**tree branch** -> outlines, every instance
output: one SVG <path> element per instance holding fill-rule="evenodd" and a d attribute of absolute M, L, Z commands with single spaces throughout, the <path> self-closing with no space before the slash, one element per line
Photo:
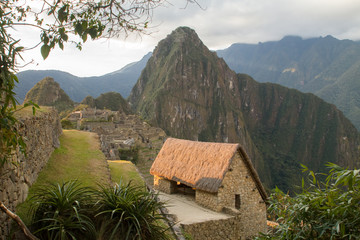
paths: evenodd
<path fill-rule="evenodd" d="M 18 215 L 17 215 L 12 212 L 0 201 L 0 209 L 17 223 L 22 230 L 26 237 L 31 240 L 40 240 L 35 236 L 34 236 L 23 222 Z"/>

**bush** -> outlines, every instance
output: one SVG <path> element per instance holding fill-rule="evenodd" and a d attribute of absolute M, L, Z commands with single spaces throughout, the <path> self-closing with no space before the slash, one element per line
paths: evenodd
<path fill-rule="evenodd" d="M 39 188 L 31 199 L 31 205 L 32 223 L 30 228 L 33 233 L 41 239 L 61 240 L 74 239 L 141 239 L 161 240 L 166 239 L 170 239 L 167 233 L 168 229 L 161 225 L 161 221 L 166 219 L 159 212 L 159 208 L 163 207 L 163 203 L 157 201 L 156 195 L 148 192 L 145 188 L 128 185 L 117 184 L 112 187 L 102 187 L 98 190 L 85 187 L 81 187 L 77 181 L 69 181 L 61 184 L 56 184 L 46 185 Z"/>
<path fill-rule="evenodd" d="M 135 164 L 136 164 L 139 158 L 139 148 L 137 147 L 130 147 L 130 149 L 121 149 L 121 148 L 117 151 L 119 151 L 119 155 L 120 159 L 125 160 L 129 160 Z"/>
<path fill-rule="evenodd" d="M 308 187 L 305 187 L 305 180 L 302 181 L 302 193 L 298 194 L 293 198 L 278 189 L 270 196 L 269 203 L 270 203 L 269 210 L 279 224 L 279 226 L 271 233 L 264 234 L 256 239 L 316 239 L 320 240 L 331 239 L 360 239 L 360 175 L 360 170 L 352 170 L 344 169 L 334 164 L 327 164 L 330 169 L 329 174 L 316 174 L 303 166 L 304 170 L 309 172 L 309 179 Z M 326 176 L 325 181 L 318 180 L 318 176 Z"/>
<path fill-rule="evenodd" d="M 67 119 L 63 119 L 62 121 L 61 119 L 61 124 L 63 129 L 75 129 L 75 125 L 77 125 L 71 122 L 71 121 Z"/>
<path fill-rule="evenodd" d="M 33 216 L 31 227 L 35 235 L 42 239 L 62 239 L 94 239 L 95 233 L 95 228 L 93 222 L 89 216 L 91 216 L 92 200 L 93 191 L 90 189 L 85 187 L 81 187 L 79 183 L 75 181 L 69 181 L 61 184 L 53 184 L 40 187 L 31 199 L 31 209 Z"/>
<path fill-rule="evenodd" d="M 166 232 L 168 230 L 159 224 L 161 221 L 166 219 L 159 213 L 159 208 L 163 207 L 163 203 L 157 201 L 155 195 L 145 190 L 144 188 L 131 186 L 129 182 L 128 186 L 120 183 L 111 188 L 102 188 L 98 193 L 97 212 L 98 212 L 96 216 L 97 222 L 102 224 L 105 239 L 150 239 L 154 240 L 159 239 L 170 239 Z"/>

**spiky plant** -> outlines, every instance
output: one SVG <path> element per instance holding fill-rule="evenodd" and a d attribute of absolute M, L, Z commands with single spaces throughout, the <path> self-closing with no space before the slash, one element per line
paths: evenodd
<path fill-rule="evenodd" d="M 96 218 L 98 223 L 105 223 L 105 233 L 106 239 L 155 239 L 169 239 L 166 228 L 159 223 L 164 220 L 164 216 L 159 213 L 159 209 L 163 207 L 163 203 L 156 200 L 156 195 L 150 193 L 143 188 L 131 185 L 131 184 L 124 185 L 120 183 L 112 187 L 101 187 L 98 193 L 97 212 Z"/>
<path fill-rule="evenodd" d="M 32 224 L 31 227 L 37 236 L 42 239 L 62 240 L 71 239 L 95 239 L 95 228 L 93 222 L 89 216 L 93 215 L 91 210 L 93 205 L 92 196 L 94 191 L 89 188 L 80 186 L 80 184 L 76 181 L 69 181 L 61 183 L 46 185 L 39 188 L 31 199 L 31 210 L 33 214 Z"/>

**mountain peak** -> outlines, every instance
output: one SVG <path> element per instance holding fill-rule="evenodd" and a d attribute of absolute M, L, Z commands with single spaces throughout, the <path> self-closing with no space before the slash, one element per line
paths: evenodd
<path fill-rule="evenodd" d="M 26 102 L 30 100 L 39 105 L 48 106 L 54 106 L 60 112 L 73 107 L 73 102 L 60 86 L 52 77 L 46 77 L 40 81 L 26 94 L 24 102 Z"/>
<path fill-rule="evenodd" d="M 198 48 L 202 49 L 206 48 L 194 30 L 188 27 L 179 27 L 173 31 L 164 39 L 160 41 L 154 51 L 153 56 L 153 57 L 157 58 L 159 56 L 164 56 L 168 55 L 172 52 L 174 52 L 178 50 L 183 51 L 189 51 L 189 49 L 194 48 Z"/>
<path fill-rule="evenodd" d="M 170 36 L 177 37 L 180 39 L 183 38 L 196 36 L 197 38 L 197 33 L 192 29 L 188 27 L 184 26 L 180 26 L 182 27 L 179 27 L 173 31 L 170 35 Z"/>
<path fill-rule="evenodd" d="M 266 186 L 270 188 L 277 186 L 286 191 L 292 188 L 295 179 L 301 176 L 300 163 L 305 164 L 317 171 L 328 161 L 347 166 L 354 166 L 358 157 L 358 133 L 335 107 L 310 94 L 306 94 L 274 84 L 264 83 L 258 83 L 249 76 L 242 74 L 237 75 L 227 66 L 225 62 L 207 48 L 191 29 L 182 27 L 175 30 L 159 43 L 133 89 L 128 99 L 133 109 L 140 113 L 143 118 L 165 130 L 169 136 L 185 139 L 218 142 L 240 143 L 249 155 Z"/>

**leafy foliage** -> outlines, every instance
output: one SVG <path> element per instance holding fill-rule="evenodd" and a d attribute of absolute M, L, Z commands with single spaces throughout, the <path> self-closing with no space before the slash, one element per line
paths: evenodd
<path fill-rule="evenodd" d="M 126 35 L 130 32 L 143 32 L 148 26 L 151 16 L 151 11 L 163 2 L 160 0 L 142 1 L 144 0 L 126 1 L 103 0 L 99 1 L 94 0 L 84 1 L 78 1 L 67 0 L 63 1 L 43 1 L 39 11 L 35 12 L 25 3 L 26 8 L 23 7 L 24 17 L 18 19 L 13 25 L 23 25 L 36 27 L 41 30 L 41 46 L 40 50 L 44 60 L 48 57 L 51 50 L 57 46 L 62 50 L 64 47 L 64 43 L 70 41 L 76 43 L 77 48 L 82 49 L 82 43 L 86 42 L 88 38 L 95 39 L 101 37 L 118 37 L 122 33 Z M 77 35 L 81 41 L 76 42 L 70 39 L 71 34 Z M 16 6 L 16 0 L 11 0 L 8 7 L 12 8 Z M 44 16 L 49 16 L 55 20 L 51 24 Z M 32 18 L 32 22 L 28 22 L 30 18 Z"/>
<path fill-rule="evenodd" d="M 14 115 L 15 112 L 18 111 L 17 106 L 18 103 L 13 95 L 15 95 L 13 91 L 18 79 L 15 74 L 16 68 L 16 56 L 19 55 L 23 48 L 17 46 L 18 41 L 12 38 L 6 31 L 7 27 L 12 24 L 14 18 L 21 18 L 25 15 L 23 7 L 16 7 L 17 13 L 20 15 L 15 15 L 15 13 L 6 11 L 9 6 L 9 1 L 1 2 L 0 13 L 0 50 L 1 54 L 0 59 L 0 165 L 2 165 L 10 159 L 12 155 L 18 148 L 20 152 L 25 154 L 26 146 L 16 127 L 18 122 Z M 35 107 L 38 107 L 30 102 L 24 105 L 23 108 L 33 104 L 33 111 L 35 114 Z"/>
<path fill-rule="evenodd" d="M 129 185 L 123 185 L 120 183 L 111 188 L 103 188 L 98 192 L 99 196 L 99 200 L 97 204 L 98 210 L 96 217 L 100 218 L 100 223 L 106 223 L 105 229 L 106 239 L 170 239 L 163 226 L 159 225 L 159 221 L 165 218 L 158 212 L 159 208 L 163 207 L 163 203 L 157 201 L 156 196 L 140 187 L 136 187 Z"/>
<path fill-rule="evenodd" d="M 95 237 L 95 227 L 89 215 L 92 203 L 91 198 L 93 194 L 89 188 L 85 187 L 81 187 L 79 182 L 74 181 L 70 181 L 60 184 L 53 184 L 39 188 L 32 198 L 32 208 L 34 212 L 33 217 L 33 223 L 31 227 L 36 235 L 42 239 L 90 239 Z"/>
<path fill-rule="evenodd" d="M 86 187 L 82 187 L 78 181 L 69 181 L 61 184 L 46 185 L 39 189 L 32 198 L 32 205 L 33 223 L 31 227 L 37 237 L 44 239 L 148 239 L 169 239 L 166 228 L 158 223 L 165 218 L 158 212 L 163 203 L 156 200 L 156 196 L 148 192 L 142 187 L 136 187 L 129 184 L 125 185 L 117 184 L 113 187 L 102 187 L 98 190 L 93 189 Z"/>
<path fill-rule="evenodd" d="M 275 216 L 279 226 L 271 233 L 266 234 L 256 239 L 350 239 L 359 239 L 360 235 L 360 204 L 360 170 L 352 170 L 344 169 L 334 164 L 329 163 L 327 166 L 331 169 L 328 174 L 316 174 L 303 166 L 305 172 L 309 172 L 308 187 L 303 179 L 302 184 L 302 192 L 294 197 L 291 197 L 278 189 L 272 194 L 269 200 L 270 205 L 269 210 Z"/>

